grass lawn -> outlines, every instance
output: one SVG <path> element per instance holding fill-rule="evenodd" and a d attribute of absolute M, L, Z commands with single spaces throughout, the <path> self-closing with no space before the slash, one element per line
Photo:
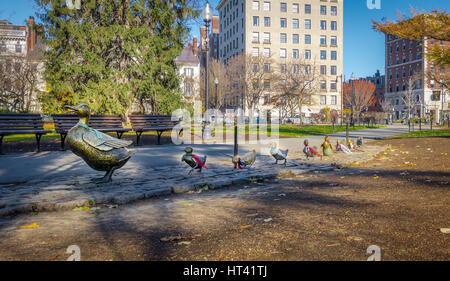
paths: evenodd
<path fill-rule="evenodd" d="M 387 138 L 388 139 L 397 139 L 414 138 L 433 137 L 450 137 L 450 130 L 446 129 L 441 129 L 439 130 L 428 130 L 416 131 L 408 133 L 393 137 Z"/>
<path fill-rule="evenodd" d="M 330 125 L 315 125 L 309 126 L 287 125 L 280 125 L 279 130 L 279 135 L 286 137 L 300 137 L 314 135 L 324 135 L 333 133 L 332 126 Z M 5 136 L 4 142 L 33 141 L 35 141 L 35 134 L 28 134 L 26 135 L 15 135 Z M 257 134 L 256 124 L 250 128 L 249 126 L 239 126 L 239 132 L 249 134 Z M 42 136 L 41 140 L 47 140 L 60 139 L 60 135 L 54 132 L 54 129 L 53 132 Z M 335 133 L 345 132 L 345 125 L 341 129 L 340 125 L 335 125 Z M 191 127 L 191 133 L 201 134 L 201 127 Z M 354 126 L 356 127 L 349 126 L 350 131 L 365 129 L 368 127 L 360 126 Z M 234 127 L 224 127 L 224 131 L 229 132 L 234 132 Z M 142 135 L 156 135 L 156 132 L 147 132 Z M 128 135 L 135 136 L 135 132 L 128 132 L 123 135 Z M 260 131 L 264 131 L 266 126 L 267 125 L 260 125 Z M 267 132 L 270 137 L 271 126 L 267 126 Z M 375 127 L 370 127 L 370 129 L 382 128 L 386 126 L 373 126 Z M 170 135 L 170 131 L 166 131 L 163 135 Z M 116 133 L 111 133 L 110 135 L 115 137 Z M 45 128 L 51 130 L 53 128 Z"/>

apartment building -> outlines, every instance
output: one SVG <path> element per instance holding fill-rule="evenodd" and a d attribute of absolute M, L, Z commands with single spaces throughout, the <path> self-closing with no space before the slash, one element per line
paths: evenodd
<path fill-rule="evenodd" d="M 244 54 L 255 56 L 263 54 L 271 57 L 276 65 L 270 67 L 275 71 L 280 71 L 287 62 L 308 62 L 320 68 L 321 76 L 320 86 L 309 105 L 304 106 L 302 114 L 307 117 L 312 113 L 317 113 L 325 107 L 340 110 L 341 104 L 341 77 L 343 65 L 343 0 L 284 0 L 280 1 L 270 0 L 221 0 L 217 8 L 219 15 L 219 28 L 220 32 L 219 41 L 220 48 L 219 59 L 225 63 L 233 56 Z M 269 90 L 260 102 L 262 108 L 266 107 L 263 101 L 271 94 Z M 272 113 L 278 114 L 275 108 Z"/>
<path fill-rule="evenodd" d="M 424 55 L 424 50 L 432 45 L 437 44 L 449 47 L 450 42 L 446 41 L 438 41 L 425 38 L 421 41 L 415 41 L 402 38 L 387 34 L 385 46 L 386 50 L 386 80 L 385 101 L 393 107 L 394 113 L 394 119 L 400 119 L 407 118 L 407 105 L 403 102 L 402 98 L 409 89 L 414 93 L 414 103 L 412 117 L 426 117 L 432 114 L 436 122 L 440 122 L 442 116 L 447 116 L 450 112 L 449 106 L 450 100 L 450 96 L 447 89 L 441 86 L 441 84 L 433 79 L 434 75 L 429 75 L 438 72 L 444 77 L 448 68 L 440 68 L 436 69 L 430 61 Z M 413 82 L 411 87 L 410 81 Z"/>
<path fill-rule="evenodd" d="M 180 85 L 183 95 L 186 100 L 191 100 L 199 98 L 200 90 L 200 76 L 201 72 L 200 65 L 200 61 L 198 51 L 198 42 L 196 37 L 194 37 L 193 42 L 184 47 L 180 54 L 174 61 L 177 66 L 178 74 L 181 80 L 181 85 Z"/>

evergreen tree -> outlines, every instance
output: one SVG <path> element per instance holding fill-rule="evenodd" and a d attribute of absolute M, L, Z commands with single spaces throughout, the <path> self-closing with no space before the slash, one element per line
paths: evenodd
<path fill-rule="evenodd" d="M 49 86 L 49 90 L 42 94 L 41 100 L 45 112 L 61 112 L 65 103 L 75 104 L 82 101 L 87 102 L 96 114 L 119 114 L 126 115 L 131 113 L 131 106 L 134 102 L 140 105 L 140 111 L 144 112 L 144 104 L 149 104 L 153 114 L 168 114 L 181 106 L 182 99 L 179 90 L 179 81 L 173 60 L 180 52 L 189 32 L 186 22 L 197 16 L 198 12 L 194 9 L 193 0 L 82 0 L 80 9 L 71 9 L 61 0 L 35 0 L 41 10 L 39 16 L 43 23 L 46 36 L 45 42 L 48 48 L 45 53 L 45 78 Z"/>

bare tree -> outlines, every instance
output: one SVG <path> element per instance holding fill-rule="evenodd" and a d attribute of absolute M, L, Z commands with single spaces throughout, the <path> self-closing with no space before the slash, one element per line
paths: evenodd
<path fill-rule="evenodd" d="M 414 109 L 417 105 L 421 105 L 421 99 L 420 95 L 418 95 L 413 91 L 416 89 L 416 85 L 417 81 L 421 77 L 420 73 L 417 73 L 409 77 L 406 87 L 406 91 L 405 92 L 401 97 L 402 100 L 406 108 L 408 113 L 407 118 L 408 116 L 408 120 L 412 118 L 411 115 Z"/>
<path fill-rule="evenodd" d="M 304 60 L 295 60 L 280 65 L 280 73 L 277 79 L 276 87 L 277 92 L 272 99 L 275 106 L 282 106 L 288 108 L 291 115 L 297 110 L 298 110 L 300 118 L 300 123 L 303 123 L 302 114 L 302 109 L 304 105 L 310 105 L 313 103 L 312 96 L 318 91 L 320 76 L 319 70 L 315 62 L 311 65 Z"/>
<path fill-rule="evenodd" d="M 265 93 L 270 92 L 271 86 L 274 77 L 273 64 L 273 60 L 271 57 L 267 57 L 261 53 L 257 56 L 253 56 L 250 54 L 243 54 L 232 57 L 228 63 L 228 73 L 231 85 L 229 94 L 240 95 L 245 107 L 251 112 L 253 112 L 259 108 L 259 102 Z"/>
<path fill-rule="evenodd" d="M 26 112 L 30 111 L 32 103 L 38 92 L 39 77 L 38 63 L 29 56 L 24 56 L 8 55 L 8 56 L 0 59 L 0 104 L 3 110 L 8 110 L 16 112 Z"/>
<path fill-rule="evenodd" d="M 217 60 L 211 60 L 209 67 L 209 108 L 213 108 L 220 109 L 225 105 L 226 99 L 229 93 L 230 85 L 230 78 L 227 72 L 226 66 L 221 62 Z M 204 75 L 205 71 L 202 68 L 202 73 L 200 85 L 200 93 L 204 93 L 200 97 L 205 105 L 205 79 Z M 218 84 L 216 85 L 215 80 L 217 79 Z"/>

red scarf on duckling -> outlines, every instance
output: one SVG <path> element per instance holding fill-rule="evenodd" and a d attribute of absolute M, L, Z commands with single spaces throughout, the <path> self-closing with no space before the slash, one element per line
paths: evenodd
<path fill-rule="evenodd" d="M 208 169 L 198 156 L 194 154 L 192 154 L 192 156 L 197 163 L 197 164 L 206 169 Z"/>

